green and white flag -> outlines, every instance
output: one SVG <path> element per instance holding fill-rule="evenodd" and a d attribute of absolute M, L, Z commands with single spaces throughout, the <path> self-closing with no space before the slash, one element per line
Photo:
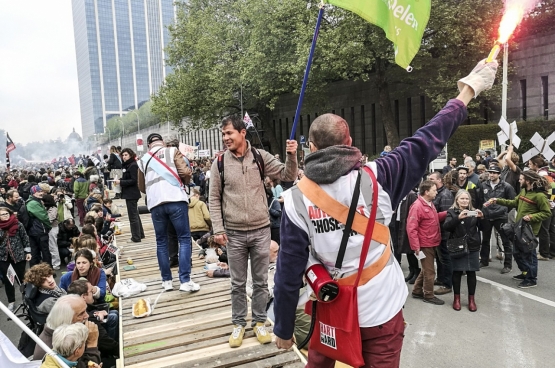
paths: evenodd
<path fill-rule="evenodd" d="M 428 22 L 430 16 L 431 0 L 323 0 L 326 2 L 333 5 L 353 12 L 369 22 L 378 26 L 384 30 L 387 38 L 393 42 L 395 50 L 395 60 L 397 64 L 404 68 L 408 68 L 410 63 L 419 50 L 424 30 Z"/>

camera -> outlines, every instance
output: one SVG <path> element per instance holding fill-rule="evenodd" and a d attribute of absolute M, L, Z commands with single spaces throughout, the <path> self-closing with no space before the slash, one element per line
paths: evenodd
<path fill-rule="evenodd" d="M 106 241 L 107 241 L 111 238 L 113 234 L 113 230 L 109 230 L 106 234 L 102 235 L 102 239 Z"/>
<path fill-rule="evenodd" d="M 468 211 L 467 214 L 468 217 L 475 217 L 477 216 L 477 212 L 475 211 Z"/>
<path fill-rule="evenodd" d="M 60 201 L 65 200 L 65 198 L 64 194 L 58 194 L 58 200 Z"/>

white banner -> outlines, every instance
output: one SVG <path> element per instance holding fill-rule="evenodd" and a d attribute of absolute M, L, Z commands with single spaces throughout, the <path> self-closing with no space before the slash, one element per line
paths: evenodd
<path fill-rule="evenodd" d="M 210 157 L 210 149 L 205 149 L 207 150 L 198 150 L 198 157 Z"/>
<path fill-rule="evenodd" d="M 144 143 L 142 134 L 137 134 L 136 137 L 137 151 L 139 152 L 143 152 L 144 150 Z"/>
<path fill-rule="evenodd" d="M 10 264 L 7 271 L 7 277 L 11 284 L 14 285 L 15 280 L 17 276 L 16 275 L 15 271 L 12 265 Z"/>

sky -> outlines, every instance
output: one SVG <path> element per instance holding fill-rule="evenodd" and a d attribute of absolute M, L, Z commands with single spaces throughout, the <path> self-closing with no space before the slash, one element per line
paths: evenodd
<path fill-rule="evenodd" d="M 14 142 L 25 144 L 32 141 L 39 141 L 59 138 L 66 139 L 73 129 L 81 135 L 81 127 L 76 60 L 71 0 L 0 0 L 0 128 L 6 130 Z"/>

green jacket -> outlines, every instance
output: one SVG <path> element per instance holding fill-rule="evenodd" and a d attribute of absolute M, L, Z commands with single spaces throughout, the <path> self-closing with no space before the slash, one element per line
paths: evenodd
<path fill-rule="evenodd" d="M 46 209 L 40 200 L 32 196 L 25 202 L 25 206 L 27 207 L 27 211 L 30 215 L 38 220 L 44 225 L 45 229 L 49 230 L 53 227 L 50 224 L 50 220 L 48 217 L 48 213 Z"/>
<path fill-rule="evenodd" d="M 83 178 L 78 178 L 74 183 L 74 189 L 73 187 L 74 194 L 76 199 L 86 199 L 89 193 L 89 181 L 88 181 Z"/>
<path fill-rule="evenodd" d="M 531 220 L 530 223 L 535 235 L 537 235 L 540 229 L 542 221 L 548 218 L 552 215 L 549 203 L 546 196 L 543 192 L 526 191 L 526 189 L 522 189 L 521 191 L 514 200 L 502 199 L 498 198 L 495 202 L 501 205 L 517 209 L 516 221 L 527 215 L 531 216 Z"/>

